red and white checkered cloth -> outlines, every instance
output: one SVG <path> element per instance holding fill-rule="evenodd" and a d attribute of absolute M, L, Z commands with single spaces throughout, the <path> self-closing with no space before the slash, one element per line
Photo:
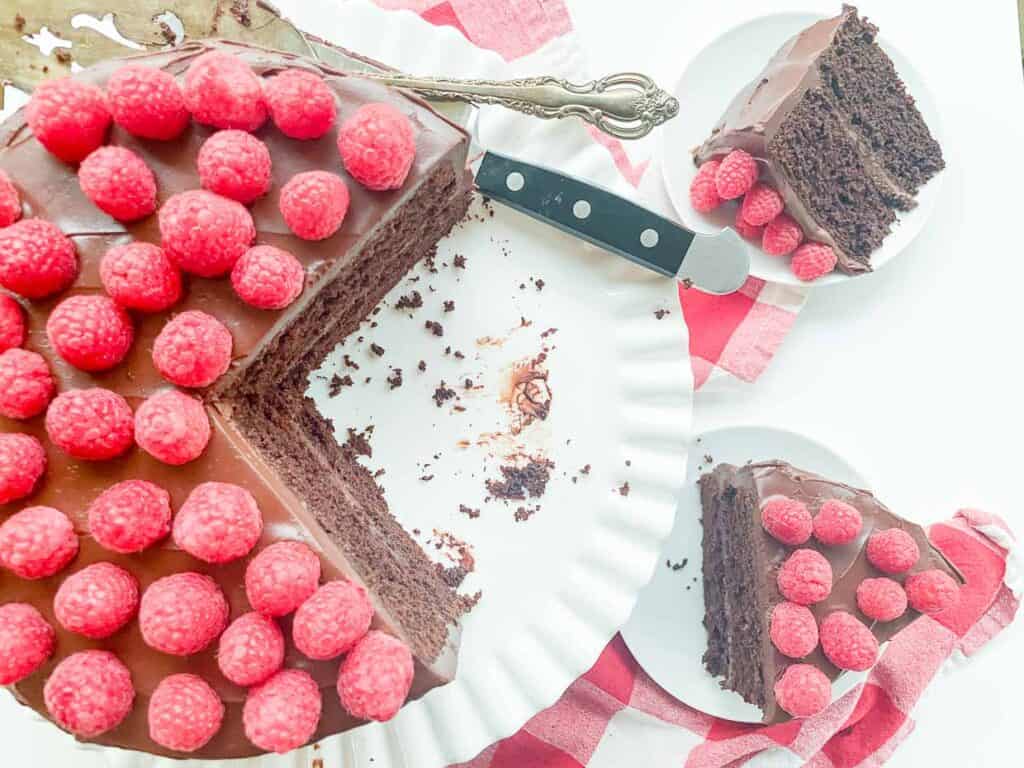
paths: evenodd
<path fill-rule="evenodd" d="M 1013 620 L 1020 602 L 1014 589 L 1019 577 L 1015 540 L 1001 519 L 976 510 L 962 510 L 951 520 L 931 527 L 929 537 L 966 577 L 957 611 L 939 618 L 921 617 L 892 639 L 867 679 L 814 718 L 766 727 L 724 721 L 685 706 L 661 689 L 639 666 L 617 635 L 592 668 L 571 686 L 555 705 L 535 716 L 518 733 L 486 749 L 474 759 L 455 768 L 615 768 L 626 765 L 732 768 L 738 766 L 849 768 L 882 765 L 913 728 L 912 709 L 940 668 L 972 655 Z M 681 289 L 680 302 L 689 328 L 691 357 L 697 388 L 718 380 L 753 381 L 763 372 L 794 322 L 806 296 L 803 291 L 751 278 L 739 292 L 723 298 Z M 384 8 L 413 10 L 434 24 L 456 27 L 473 43 L 513 60 L 531 53 L 572 31 L 572 21 L 562 0 L 374 0 Z M 595 139 L 606 147 L 626 179 L 638 186 L 649 164 L 632 162 L 619 142 L 594 132 Z"/>

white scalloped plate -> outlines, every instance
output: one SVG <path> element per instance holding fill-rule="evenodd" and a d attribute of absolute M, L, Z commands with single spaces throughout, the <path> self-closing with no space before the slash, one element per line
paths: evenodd
<path fill-rule="evenodd" d="M 371 724 L 322 742 L 319 747 L 245 762 L 247 768 L 309 767 L 314 756 L 337 768 L 433 768 L 468 760 L 551 704 L 593 662 L 630 613 L 639 590 L 648 581 L 673 520 L 676 495 L 685 473 L 693 397 L 686 328 L 680 315 L 675 284 L 503 207 L 494 206 L 494 215 L 462 224 L 439 248 L 436 276 L 418 267 L 419 283 L 402 282 L 387 298 L 362 344 L 349 342 L 344 349 L 361 365 L 356 385 L 329 399 L 324 382 L 314 378 L 311 392 L 338 427 L 375 425 L 371 466 L 388 470 L 381 479 L 391 508 L 408 529 L 420 528 L 424 542 L 437 527 L 471 543 L 477 567 L 463 587 L 484 595 L 465 623 L 457 678 L 407 706 L 388 724 Z M 408 71 L 499 77 L 506 69 L 500 57 L 476 49 L 453 29 L 432 27 L 411 13 L 387 13 L 362 2 L 330 4 L 281 3 L 299 26 Z M 504 371 L 514 360 L 537 353 L 546 342 L 553 400 L 550 417 L 519 434 L 528 451 L 543 451 L 556 465 L 539 511 L 525 523 L 513 521 L 516 504 L 484 503 L 484 479 L 495 475 L 504 443 L 460 449 L 457 443 L 508 427 L 508 417 L 496 399 Z M 553 124 L 495 111 L 480 116 L 484 144 L 500 151 L 552 165 L 629 195 L 608 154 L 577 124 Z M 183 764 L 116 749 L 77 751 L 76 765 L 173 768 Z M 62 765 L 74 742 L 39 721 L 31 738 L 36 759 Z M 467 376 L 483 388 L 460 394 L 465 413 L 435 406 L 430 397 L 441 378 L 458 387 Z M 411 317 L 392 308 L 398 295 L 418 288 L 426 304 Z M 402 367 L 405 385 L 390 392 L 385 382 L 390 366 Z M 441 340 L 423 330 L 427 318 L 444 323 Z M 10 714 L 5 728 L 29 726 L 33 718 Z M 328 377 L 340 368 L 338 349 L 321 370 Z M 467 270 L 448 268 L 455 253 L 468 256 Z M 188 766 L 223 768 L 240 762 L 188 762 Z M 462 503 L 482 510 L 473 520 L 458 511 Z M 367 353 L 371 340 L 386 348 L 382 359 Z M 483 336 L 508 339 L 502 346 L 476 343 Z M 445 298 L 457 302 L 452 314 L 441 311 Z M 585 463 L 591 474 L 570 480 Z M 628 480 L 631 492 L 625 497 L 616 490 Z M 671 312 L 661 321 L 653 313 L 660 308 Z M 525 316 L 533 325 L 513 331 Z M 420 358 L 428 364 L 425 374 L 416 369 Z M 529 278 L 546 281 L 539 292 Z"/>

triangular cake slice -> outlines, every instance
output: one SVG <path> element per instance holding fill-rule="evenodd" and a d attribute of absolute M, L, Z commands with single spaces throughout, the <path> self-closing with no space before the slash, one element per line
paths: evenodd
<path fill-rule="evenodd" d="M 791 665 L 810 665 L 831 682 L 843 672 L 830 658 L 846 663 L 832 647 L 823 624 L 831 615 L 844 614 L 835 634 L 846 638 L 868 630 L 879 644 L 887 640 L 919 615 L 913 605 L 932 612 L 946 610 L 958 594 L 962 576 L 929 541 L 924 529 L 892 513 L 869 492 L 838 483 L 777 460 L 740 466 L 720 464 L 699 479 L 702 509 L 705 616 L 708 644 L 703 663 L 712 675 L 721 678 L 721 685 L 763 709 L 764 723 L 782 722 L 793 716 L 776 697 L 776 686 Z M 788 561 L 793 565 L 802 557 L 830 565 L 831 579 L 812 576 L 806 586 L 819 591 L 794 603 L 792 587 L 780 573 Z M 907 568 L 898 572 L 883 572 L 874 563 L 893 569 L 878 551 L 892 552 L 882 544 L 894 537 L 917 555 L 894 567 Z M 776 633 L 786 632 L 787 609 L 814 622 L 800 629 L 793 648 Z M 948 590 L 942 606 L 927 603 L 935 594 L 927 589 L 929 578 Z M 882 622 L 864 614 L 865 607 L 872 613 L 890 611 Z M 923 572 L 930 575 L 916 585 L 907 584 Z M 869 587 L 885 587 L 882 595 L 867 594 Z M 855 666 L 870 666 L 874 658 L 860 658 Z M 868 542 L 888 531 L 869 548 Z M 877 580 L 860 591 L 866 580 Z M 787 544 L 776 536 L 801 544 Z M 910 606 L 901 595 L 910 595 Z"/>
<path fill-rule="evenodd" d="M 878 29 L 847 5 L 839 16 L 815 23 L 786 42 L 758 76 L 736 96 L 694 158 L 698 165 L 740 148 L 757 159 L 762 179 L 782 194 L 786 210 L 804 230 L 806 239 L 824 243 L 834 248 L 840 269 L 848 273 L 870 272 L 870 257 L 890 231 L 896 219 L 895 211 L 914 207 L 917 190 L 944 167 L 942 152 L 886 52 L 876 42 Z"/>

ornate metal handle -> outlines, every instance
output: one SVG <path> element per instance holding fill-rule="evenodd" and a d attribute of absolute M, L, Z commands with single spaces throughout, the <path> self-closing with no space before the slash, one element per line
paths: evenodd
<path fill-rule="evenodd" d="M 544 76 L 505 81 L 416 77 L 403 74 L 381 73 L 365 73 L 360 76 L 410 90 L 430 99 L 468 102 L 477 105 L 499 105 L 536 117 L 552 119 L 578 117 L 612 136 L 622 139 L 638 139 L 648 134 L 652 129 L 677 115 L 679 111 L 678 100 L 660 88 L 647 76 L 637 73 L 620 73 L 582 84 L 576 84 L 550 76 Z"/>

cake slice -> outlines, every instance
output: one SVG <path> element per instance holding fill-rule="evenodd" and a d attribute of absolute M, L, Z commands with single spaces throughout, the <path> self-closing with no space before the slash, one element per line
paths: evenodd
<path fill-rule="evenodd" d="M 963 580 L 956 570 L 929 542 L 924 529 L 892 513 L 870 493 L 803 471 L 780 460 L 743 465 L 720 464 L 699 479 L 702 510 L 705 619 L 708 641 L 704 662 L 708 671 L 726 687 L 762 709 L 764 723 L 782 722 L 793 716 L 778 699 L 776 685 L 790 666 L 809 665 L 824 674 L 822 680 L 835 680 L 843 671 L 834 660 L 848 668 L 867 668 L 875 659 L 863 658 L 847 664 L 848 649 L 835 646 L 835 635 L 843 638 L 870 631 L 878 643 L 886 641 L 918 615 L 915 606 L 933 613 L 948 608 Z M 796 586 L 780 570 L 791 574 L 801 559 L 830 565 L 831 579 L 813 575 Z M 930 580 L 938 581 L 947 591 L 942 606 L 923 598 L 921 593 Z M 894 565 L 886 560 L 903 544 L 918 556 Z M 792 630 L 790 614 L 810 623 Z M 916 575 L 925 573 L 924 582 L 912 583 Z M 831 630 L 822 624 L 833 615 Z M 887 620 L 871 618 L 865 611 Z"/>
<path fill-rule="evenodd" d="M 896 211 L 912 209 L 918 189 L 945 166 L 941 150 L 889 58 L 876 41 L 877 27 L 860 17 L 854 7 L 844 6 L 841 15 L 815 23 L 786 42 L 756 78 L 735 97 L 695 156 L 698 166 L 740 148 L 757 159 L 762 180 L 782 193 L 786 211 L 802 228 L 806 239 L 831 245 L 841 270 L 850 274 L 871 271 L 870 256 L 882 243 L 896 220 Z"/>

